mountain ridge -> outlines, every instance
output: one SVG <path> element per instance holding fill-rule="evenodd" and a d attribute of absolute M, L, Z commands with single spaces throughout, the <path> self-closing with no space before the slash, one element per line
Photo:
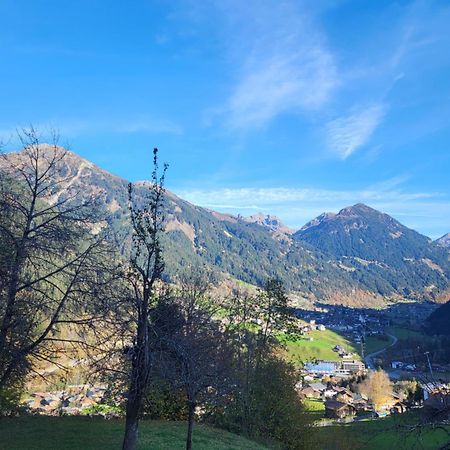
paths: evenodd
<path fill-rule="evenodd" d="M 277 233 L 277 232 L 289 235 L 294 233 L 295 231 L 294 229 L 290 228 L 284 224 L 278 216 L 270 214 L 265 214 L 261 212 L 252 215 L 247 217 L 243 217 L 243 221 L 250 223 L 256 223 L 262 226 L 266 227 L 271 231 Z"/>
<path fill-rule="evenodd" d="M 361 203 L 341 209 L 337 214 L 323 214 L 314 219 L 294 234 L 293 238 L 311 245 L 351 272 L 356 279 L 366 277 L 364 282 L 384 296 L 393 291 L 399 292 L 407 296 L 423 287 L 423 294 L 436 294 L 447 287 L 450 276 L 449 261 L 449 253 L 432 242 L 431 239 L 405 226 L 390 216 Z"/>
<path fill-rule="evenodd" d="M 167 191 L 164 245 L 169 277 L 193 265 L 210 267 L 223 276 L 235 278 L 251 284 L 262 285 L 267 277 L 276 276 L 283 280 L 287 288 L 304 298 L 346 304 L 359 303 L 367 305 L 404 298 L 423 299 L 435 299 L 448 288 L 450 276 L 448 266 L 442 263 L 442 254 L 437 258 L 434 249 L 437 245 L 418 233 L 408 229 L 389 216 L 363 204 L 358 204 L 344 208 L 337 214 L 324 213 L 294 233 L 284 231 L 282 222 L 276 217 L 262 214 L 249 219 L 209 210 L 192 204 Z M 102 206 L 107 214 L 107 226 L 111 228 L 115 244 L 125 256 L 130 245 L 130 232 L 128 206 L 128 181 L 108 172 L 71 151 L 55 176 L 63 180 L 54 196 L 74 195 L 77 191 L 83 197 L 96 199 Z M 392 240 L 399 240 L 404 233 L 412 234 L 419 241 L 425 261 L 415 261 L 413 265 L 420 267 L 418 280 L 412 271 L 395 270 L 387 283 L 382 280 L 392 269 L 390 262 L 377 261 L 373 263 L 360 253 L 329 248 L 320 243 L 326 242 L 323 227 L 333 227 L 330 231 L 339 236 L 351 236 L 356 231 L 372 230 L 367 227 L 368 221 L 393 232 Z M 137 203 L 145 201 L 146 193 L 146 182 L 134 182 Z M 372 250 L 384 251 L 374 239 L 369 239 Z M 20 153 L 9 153 L 3 157 L 20 159 Z M 412 275 L 415 282 L 407 281 Z M 402 233 L 396 238 L 394 232 Z"/>

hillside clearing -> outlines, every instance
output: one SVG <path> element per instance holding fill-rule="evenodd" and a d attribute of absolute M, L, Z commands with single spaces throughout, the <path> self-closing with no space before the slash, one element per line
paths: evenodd
<path fill-rule="evenodd" d="M 282 341 L 286 346 L 288 357 L 291 361 L 296 362 L 299 360 L 306 361 L 315 359 L 330 360 L 341 360 L 338 354 L 332 350 L 335 345 L 340 345 L 350 352 L 354 353 L 354 359 L 360 359 L 358 349 L 353 342 L 350 341 L 338 333 L 331 330 L 326 330 L 324 331 L 312 331 L 307 337 L 296 340 L 291 340 L 287 339 Z M 312 341 L 308 339 L 312 337 Z"/>

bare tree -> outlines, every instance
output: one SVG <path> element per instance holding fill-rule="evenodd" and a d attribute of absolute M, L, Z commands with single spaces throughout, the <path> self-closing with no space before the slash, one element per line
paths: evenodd
<path fill-rule="evenodd" d="M 209 293 L 213 279 L 209 271 L 196 268 L 181 276 L 179 282 L 179 289 L 155 310 L 156 340 L 161 356 L 156 366 L 161 376 L 169 380 L 175 389 L 183 388 L 186 397 L 188 413 L 188 426 L 186 438 L 186 449 L 191 450 L 193 431 L 197 406 L 205 412 L 218 407 L 230 391 L 231 382 L 232 350 L 225 329 L 216 316 L 222 305 L 222 301 L 211 297 Z"/>
<path fill-rule="evenodd" d="M 101 254 L 107 250 L 101 237 L 93 233 L 93 227 L 97 220 L 91 202 L 79 200 L 77 193 L 69 195 L 55 195 L 69 178 L 60 173 L 67 152 L 57 145 L 56 136 L 51 144 L 42 144 L 36 131 L 32 128 L 18 132 L 24 148 L 20 153 L 0 155 L 0 238 L 1 244 L 0 323 L 0 389 L 33 369 L 32 361 L 53 362 L 57 347 L 63 340 L 58 333 L 61 325 L 76 321 L 92 300 L 91 294 L 94 281 L 98 281 L 103 270 Z"/>
<path fill-rule="evenodd" d="M 164 165 L 161 177 L 158 173 L 158 151 L 155 147 L 153 154 L 153 169 L 151 182 L 148 192 L 148 203 L 142 206 L 136 205 L 133 193 L 133 185 L 129 184 L 129 204 L 133 234 L 133 242 L 130 260 L 130 267 L 127 278 L 131 289 L 129 304 L 132 309 L 134 337 L 130 352 L 131 364 L 126 412 L 126 420 L 123 450 L 134 450 L 137 444 L 139 415 L 149 378 L 152 362 L 151 341 L 151 311 L 157 301 L 156 283 L 162 276 L 164 265 L 160 240 L 160 234 L 163 230 L 163 208 L 164 181 L 167 165 Z"/>
<path fill-rule="evenodd" d="M 179 363 L 181 384 L 185 390 L 188 406 L 188 427 L 186 441 L 186 450 L 192 450 L 192 438 L 196 407 L 201 399 L 203 405 L 217 403 L 228 390 L 230 382 L 231 352 L 228 342 L 220 328 L 216 322 L 212 321 L 206 326 L 206 323 L 181 337 L 176 342 L 175 348 Z"/>

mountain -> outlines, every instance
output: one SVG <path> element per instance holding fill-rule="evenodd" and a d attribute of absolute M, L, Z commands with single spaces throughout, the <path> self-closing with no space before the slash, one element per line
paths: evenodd
<path fill-rule="evenodd" d="M 354 280 L 361 283 L 371 290 L 386 296 L 395 293 L 406 297 L 423 298 L 434 298 L 448 287 L 450 275 L 449 252 L 434 243 L 428 238 L 406 227 L 390 216 L 363 204 L 358 204 L 343 209 L 337 214 L 325 213 L 308 223 L 292 236 L 299 242 L 307 243 L 330 258 L 336 265 L 347 269 Z"/>
<path fill-rule="evenodd" d="M 248 219 L 220 213 L 196 206 L 167 191 L 165 206 L 164 256 L 166 263 L 166 274 L 170 278 L 186 268 L 208 266 L 225 279 L 232 278 L 259 286 L 269 277 L 278 276 L 290 291 L 309 299 L 350 305 L 375 306 L 386 301 L 383 297 L 394 301 L 402 298 L 433 299 L 446 293 L 450 277 L 447 250 L 434 244 L 427 238 L 405 227 L 388 216 L 363 205 L 346 208 L 337 214 L 325 214 L 315 219 L 293 235 L 275 216 L 258 215 Z M 57 182 L 47 201 L 51 202 L 77 194 L 78 198 L 95 199 L 105 218 L 101 226 L 110 228 L 113 242 L 125 257 L 131 245 L 131 231 L 128 208 L 127 181 L 109 173 L 72 152 L 68 152 L 53 175 Z M 138 182 L 133 184 L 136 203 L 145 203 L 148 192 L 148 182 Z M 5 154 L 6 160 L 18 164 L 23 160 L 23 152 Z M 0 169 L 6 170 L 5 160 L 0 157 Z M 42 152 L 51 152 L 51 147 L 43 145 Z M 149 173 L 151 169 L 151 161 L 149 157 Z"/>
<path fill-rule="evenodd" d="M 271 231 L 275 233 L 280 233 L 289 235 L 294 233 L 294 230 L 286 226 L 277 216 L 268 214 L 258 213 L 253 215 L 243 218 L 244 221 L 250 223 L 255 223 L 259 225 L 263 226 L 267 228 Z"/>
<path fill-rule="evenodd" d="M 446 247 L 450 247 L 450 233 L 448 233 L 446 234 L 440 238 L 436 240 L 436 243 L 441 246 Z"/>
<path fill-rule="evenodd" d="M 286 236 L 282 239 L 276 236 L 265 226 L 247 221 L 242 218 L 220 213 L 196 206 L 167 191 L 165 205 L 165 233 L 163 239 L 167 276 L 172 277 L 178 272 L 189 267 L 209 266 L 225 278 L 233 278 L 255 285 L 262 285 L 268 277 L 280 277 L 289 290 L 297 292 L 303 297 L 316 298 L 325 298 L 335 289 L 351 292 L 352 283 L 347 274 L 327 262 L 320 253 Z M 76 194 L 78 199 L 95 199 L 106 218 L 103 224 L 112 230 L 112 239 L 121 252 L 126 256 L 131 244 L 131 231 L 128 208 L 128 181 L 109 173 L 72 152 L 67 152 L 65 157 L 59 164 L 53 176 L 57 183 L 48 201 L 52 202 Z M 148 192 L 148 182 L 136 182 L 134 186 L 134 196 L 137 203 L 144 203 Z M 20 165 L 24 157 L 23 152 L 5 154 L 6 159 Z M 52 153 L 52 147 L 43 145 L 41 151 Z M 0 158 L 0 168 L 5 166 L 5 161 Z M 149 157 L 149 173 L 152 168 Z M 60 147 L 59 152 L 66 151 Z"/>
<path fill-rule="evenodd" d="M 442 305 L 431 314 L 427 319 L 425 323 L 425 327 L 429 334 L 435 334 L 446 335 L 450 336 L 450 326 L 449 328 L 450 320 L 450 301 Z"/>

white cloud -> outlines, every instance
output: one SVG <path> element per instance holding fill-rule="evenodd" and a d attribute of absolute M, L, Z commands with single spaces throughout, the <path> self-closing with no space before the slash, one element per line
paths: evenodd
<path fill-rule="evenodd" d="M 344 207 L 361 202 L 394 216 L 407 225 L 433 237 L 437 237 L 447 232 L 446 227 L 450 220 L 450 202 L 448 195 L 438 192 L 409 192 L 401 189 L 400 184 L 406 180 L 407 176 L 400 176 L 361 189 L 349 190 L 333 190 L 313 188 L 228 188 L 212 190 L 180 190 L 176 193 L 183 198 L 197 205 L 225 212 L 248 215 L 258 212 L 276 214 L 292 228 L 300 228 L 308 221 L 325 211 L 337 212 Z"/>
<path fill-rule="evenodd" d="M 280 114 L 290 111 L 296 111 L 304 109 L 315 109 L 320 107 L 326 102 L 335 83 L 330 73 L 330 66 L 331 56 L 318 48 L 309 48 L 308 53 L 302 52 L 294 54 L 279 55 L 259 62 L 258 66 L 248 69 L 236 87 L 228 102 L 226 110 L 229 115 L 228 122 L 231 127 L 240 129 L 258 127 L 267 123 Z"/>
<path fill-rule="evenodd" d="M 328 147 L 342 159 L 346 159 L 357 150 L 367 144 L 374 132 L 381 122 L 385 114 L 386 110 L 385 105 L 377 104 L 359 110 L 347 116 L 337 118 L 329 122 L 326 126 L 326 137 Z"/>
<path fill-rule="evenodd" d="M 322 202 L 338 202 L 346 206 L 346 202 L 364 202 L 394 200 L 401 202 L 430 198 L 434 198 L 443 194 L 420 192 L 411 193 L 395 190 L 379 189 L 375 186 L 360 190 L 332 190 L 308 188 L 228 188 L 212 190 L 182 190 L 178 192 L 181 197 L 201 206 L 235 208 L 262 208 L 279 204 L 295 202 L 315 203 Z"/>
<path fill-rule="evenodd" d="M 114 131 L 121 133 L 154 133 L 177 134 L 181 134 L 183 130 L 181 126 L 178 124 L 168 120 L 162 120 L 148 117 L 146 118 L 140 118 L 133 120 L 126 121 L 117 125 L 112 127 Z"/>
<path fill-rule="evenodd" d="M 227 31 L 227 43 L 235 79 L 230 95 L 221 111 L 228 126 L 235 129 L 253 129 L 266 124 L 279 115 L 288 112 L 299 112 L 319 109 L 326 104 L 338 83 L 333 55 L 328 49 L 323 36 L 304 11 L 299 9 L 299 3 L 291 1 L 280 2 L 268 0 L 243 2 L 232 1 L 227 3 L 227 7 L 222 6 L 223 18 Z"/>
<path fill-rule="evenodd" d="M 168 120 L 155 118 L 147 116 L 138 116 L 120 119 L 116 118 L 106 120 L 97 118 L 89 119 L 72 119 L 50 120 L 36 122 L 32 124 L 36 130 L 44 135 L 56 130 L 63 139 L 87 134 L 98 133 L 109 133 L 132 134 L 138 133 L 161 134 L 182 134 L 183 130 L 179 124 Z M 5 126 L 0 129 L 0 142 L 14 142 L 17 138 L 17 130 L 23 128 L 28 128 L 31 124 L 23 124 L 18 126 L 12 127 Z"/>

